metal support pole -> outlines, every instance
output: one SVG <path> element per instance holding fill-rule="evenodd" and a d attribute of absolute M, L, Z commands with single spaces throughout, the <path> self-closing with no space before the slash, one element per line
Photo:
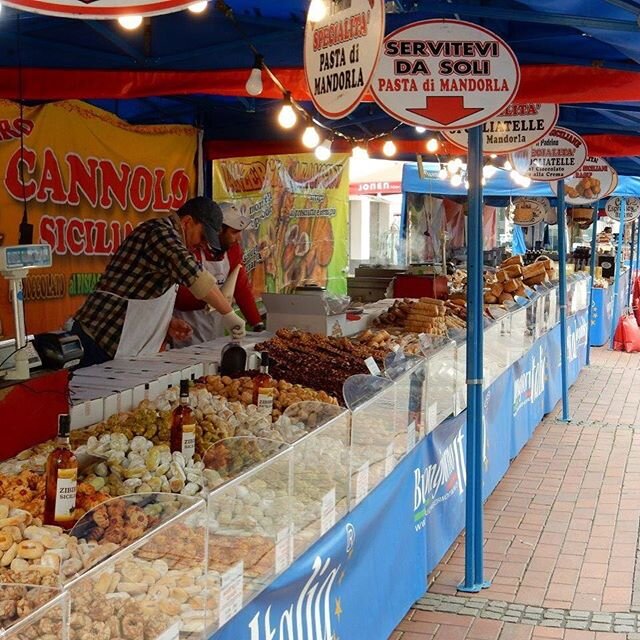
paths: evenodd
<path fill-rule="evenodd" d="M 597 222 L 598 218 L 599 202 L 596 202 L 594 206 L 594 217 L 592 225 L 591 251 L 590 256 L 590 279 L 589 302 L 589 307 L 587 333 L 587 340 L 586 363 L 587 367 L 590 363 L 590 355 L 591 343 L 590 345 L 591 332 L 593 317 L 593 293 L 595 272 L 597 257 L 596 253 L 597 247 Z"/>
<path fill-rule="evenodd" d="M 468 131 L 468 179 L 469 183 L 468 244 L 467 264 L 468 270 L 468 307 L 466 367 L 467 387 L 467 438 L 466 457 L 467 477 L 465 535 L 465 581 L 457 588 L 461 591 L 476 592 L 490 585 L 483 579 L 483 503 L 482 499 L 483 387 L 483 228 L 482 159 L 482 126 L 476 126 Z"/>
<path fill-rule="evenodd" d="M 634 261 L 635 247 L 636 241 L 635 243 L 636 229 L 637 225 L 635 219 L 632 223 L 632 230 L 630 252 L 630 264 L 628 278 L 628 287 L 626 307 L 629 309 L 631 308 L 632 300 L 632 278 Z"/>
<path fill-rule="evenodd" d="M 620 292 L 620 278 L 621 266 L 622 248 L 624 243 L 626 204 L 626 199 L 621 197 L 619 229 L 616 251 L 614 278 L 613 308 L 610 343 L 610 349 L 613 349 L 614 338 L 618 323 L 619 314 L 621 313 L 619 296 Z"/>
<path fill-rule="evenodd" d="M 567 296 L 566 273 L 567 245 L 566 247 L 566 216 L 564 200 L 564 180 L 559 180 L 557 192 L 557 218 L 558 222 L 559 256 L 559 295 L 561 354 L 562 405 L 562 416 L 561 421 L 570 423 L 568 388 L 568 367 L 567 344 L 567 311 L 566 306 Z"/>

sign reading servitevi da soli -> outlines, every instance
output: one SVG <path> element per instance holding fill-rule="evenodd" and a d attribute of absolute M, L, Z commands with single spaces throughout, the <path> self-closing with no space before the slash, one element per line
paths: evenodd
<path fill-rule="evenodd" d="M 129 15 L 151 16 L 169 13 L 181 10 L 192 4 L 194 0 L 7 0 L 4 4 L 26 11 L 56 16 L 85 19 L 111 19 Z"/>
<path fill-rule="evenodd" d="M 346 116 L 358 106 L 369 86 L 377 61 L 384 36 L 385 20 L 385 0 L 316 0 L 311 4 L 306 23 L 304 49 L 304 70 L 311 98 L 318 111 L 327 118 L 338 119 Z M 324 8 L 324 16 L 318 18 L 311 9 L 319 6 Z"/>
<path fill-rule="evenodd" d="M 435 130 L 468 128 L 486 121 L 503 111 L 512 101 L 518 89 L 520 78 L 519 66 L 513 51 L 500 37 L 480 26 L 462 21 L 437 19 L 421 21 L 404 26 L 387 35 L 371 86 L 372 95 L 380 107 L 399 121 Z"/>

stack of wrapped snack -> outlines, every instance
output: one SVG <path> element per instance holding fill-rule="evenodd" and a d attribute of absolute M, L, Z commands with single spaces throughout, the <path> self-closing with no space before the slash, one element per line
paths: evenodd
<path fill-rule="evenodd" d="M 426 333 L 433 335 L 447 336 L 447 325 L 445 321 L 446 309 L 444 302 L 440 300 L 431 298 L 424 297 L 412 305 L 409 311 L 405 325 L 406 330 L 417 333 Z"/>
<path fill-rule="evenodd" d="M 543 282 L 548 281 L 553 272 L 553 263 L 547 256 L 541 256 L 533 263 L 524 267 L 523 270 L 523 275 L 524 281 L 527 285 L 532 286 Z"/>

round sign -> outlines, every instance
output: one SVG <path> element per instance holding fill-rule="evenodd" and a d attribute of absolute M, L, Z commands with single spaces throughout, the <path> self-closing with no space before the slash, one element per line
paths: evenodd
<path fill-rule="evenodd" d="M 520 80 L 520 70 L 514 53 L 501 38 L 484 28 L 467 22 L 445 19 L 435 19 L 416 22 L 402 27 L 386 36 L 371 86 L 372 95 L 381 108 L 399 121 L 436 130 L 468 128 L 489 120 L 511 103 L 517 91 Z"/>
<path fill-rule="evenodd" d="M 587 155 L 587 147 L 585 142 L 580 136 L 565 128 L 555 127 L 550 133 L 534 145 L 511 154 L 511 163 L 519 173 L 533 180 L 550 182 L 566 178 L 576 173 L 585 162 Z"/>
<path fill-rule="evenodd" d="M 193 0 L 7 0 L 2 3 L 21 10 L 48 15 L 86 19 L 112 19 L 131 15 L 146 16 L 157 15 L 174 12 L 184 9 L 193 4 Z"/>
<path fill-rule="evenodd" d="M 331 120 L 343 118 L 355 109 L 368 89 L 374 72 L 384 37 L 385 21 L 385 0 L 351 0 L 347 2 L 338 2 L 331 0 L 316 0 L 310 4 L 310 9 L 319 2 L 325 2 L 325 16 L 315 22 L 311 10 L 307 16 L 304 46 L 304 72 L 313 104 L 320 113 Z"/>
<path fill-rule="evenodd" d="M 523 198 L 514 199 L 513 218 L 513 223 L 522 226 L 533 226 L 544 220 L 550 206 L 549 201 L 545 198 Z"/>
<path fill-rule="evenodd" d="M 612 167 L 613 174 L 613 178 L 612 183 L 609 190 L 605 195 L 605 197 L 610 195 L 614 192 L 618 185 L 619 179 L 617 171 Z"/>
<path fill-rule="evenodd" d="M 640 215 L 640 200 L 636 197 L 627 197 L 623 198 L 618 196 L 614 196 L 608 200 L 605 209 L 607 216 L 614 220 L 619 222 L 620 218 L 622 201 L 625 200 L 625 222 L 631 222 L 637 219 Z"/>
<path fill-rule="evenodd" d="M 591 204 L 604 197 L 612 191 L 612 185 L 615 189 L 614 180 L 615 171 L 604 159 L 593 157 L 587 157 L 586 161 L 577 172 L 565 180 L 565 202 L 569 205 L 586 205 Z M 551 189 L 557 194 L 557 183 L 551 183 Z"/>
<path fill-rule="evenodd" d="M 518 150 L 532 145 L 546 135 L 556 124 L 559 113 L 559 107 L 555 104 L 512 104 L 496 117 L 483 123 L 483 154 L 502 154 Z M 466 149 L 468 144 L 468 129 L 463 129 L 448 131 L 443 131 L 443 137 L 459 147 Z"/>

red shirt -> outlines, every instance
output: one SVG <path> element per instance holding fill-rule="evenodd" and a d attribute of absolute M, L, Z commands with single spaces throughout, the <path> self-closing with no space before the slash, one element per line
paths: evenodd
<path fill-rule="evenodd" d="M 242 263 L 243 252 L 239 243 L 232 246 L 227 252 L 231 272 L 237 265 L 241 264 L 234 293 L 235 300 L 249 325 L 256 325 L 262 321 L 256 304 L 254 294 L 245 269 Z M 180 285 L 178 291 L 175 304 L 175 308 L 181 311 L 191 311 L 204 309 L 205 302 L 196 298 L 187 287 Z M 208 250 L 203 250 L 206 260 L 213 261 L 220 261 L 224 259 L 224 253 L 211 254 Z M 200 260 L 200 253 L 193 251 L 195 258 Z"/>

